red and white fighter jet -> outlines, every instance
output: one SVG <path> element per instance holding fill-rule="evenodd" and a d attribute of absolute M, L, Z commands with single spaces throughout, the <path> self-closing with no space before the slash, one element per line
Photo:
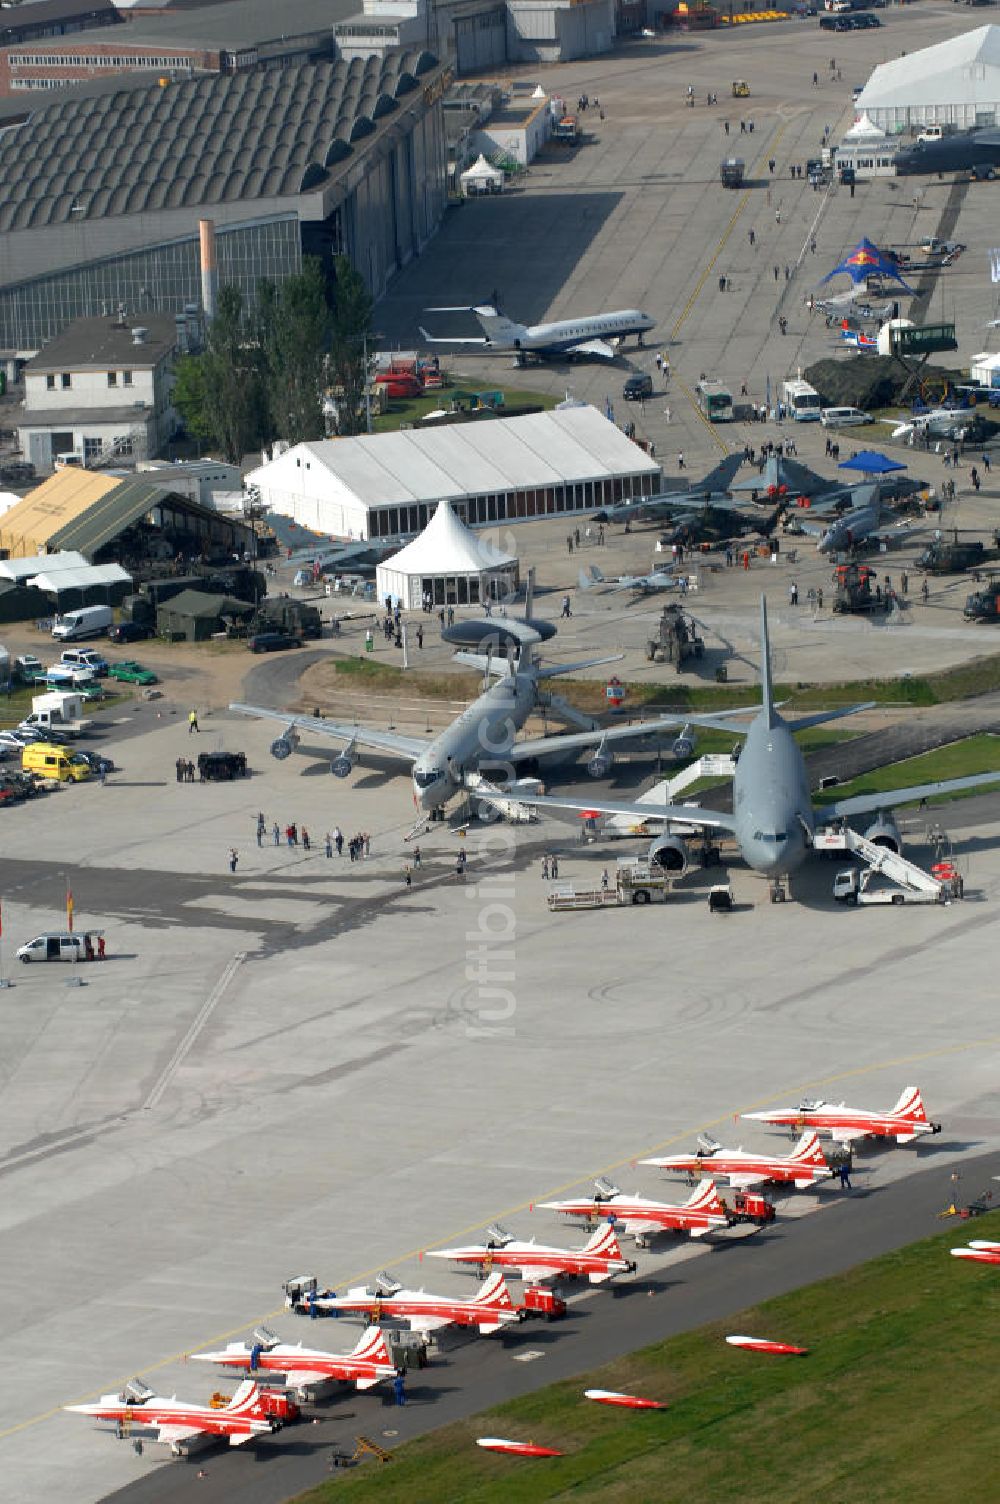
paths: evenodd
<path fill-rule="evenodd" d="M 521 1314 L 514 1306 L 502 1272 L 497 1271 L 489 1276 L 475 1295 L 466 1299 L 433 1295 L 421 1290 L 407 1290 L 384 1274 L 379 1276 L 373 1289 L 362 1287 L 349 1289 L 345 1296 L 319 1295 L 312 1298 L 313 1307 L 320 1312 L 332 1311 L 362 1314 L 375 1323 L 384 1318 L 405 1322 L 412 1330 L 427 1333 L 451 1325 L 478 1329 L 481 1335 L 492 1334 L 521 1319 Z"/>
<path fill-rule="evenodd" d="M 586 1277 L 592 1285 L 604 1282 L 618 1274 L 635 1272 L 636 1263 L 623 1258 L 614 1228 L 605 1224 L 595 1232 L 582 1249 L 567 1249 L 539 1244 L 534 1241 L 518 1241 L 500 1228 L 490 1228 L 490 1241 L 484 1245 L 475 1245 L 431 1251 L 428 1256 L 452 1259 L 459 1263 L 479 1265 L 486 1272 L 495 1266 L 516 1272 L 525 1283 L 534 1284 L 560 1277 Z"/>
<path fill-rule="evenodd" d="M 973 1240 L 967 1247 L 950 1249 L 951 1255 L 957 1258 L 994 1265 L 1000 1265 L 1000 1242 L 985 1240 Z"/>
<path fill-rule="evenodd" d="M 715 1182 L 707 1178 L 700 1182 L 687 1202 L 678 1205 L 660 1202 L 637 1196 L 625 1196 L 618 1187 L 602 1178 L 595 1182 L 595 1194 L 587 1198 L 538 1204 L 543 1207 L 593 1221 L 606 1219 L 620 1225 L 640 1243 L 645 1237 L 662 1230 L 685 1231 L 693 1237 L 700 1237 L 714 1230 L 730 1226 L 732 1221 L 719 1197 Z"/>
<path fill-rule="evenodd" d="M 848 1108 L 843 1103 L 834 1104 L 819 1100 L 805 1100 L 796 1108 L 781 1108 L 741 1115 L 746 1119 L 802 1129 L 811 1128 L 817 1132 L 829 1134 L 837 1141 L 845 1144 L 869 1136 L 895 1139 L 898 1144 L 909 1143 L 921 1135 L 939 1133 L 942 1125 L 928 1121 L 919 1088 L 906 1087 L 894 1107 L 885 1112 Z"/>
<path fill-rule="evenodd" d="M 709 1139 L 698 1140 L 704 1147 L 696 1154 L 643 1159 L 638 1163 L 668 1170 L 682 1171 L 690 1175 L 709 1173 L 714 1177 L 728 1180 L 733 1187 L 746 1188 L 768 1183 L 791 1184 L 801 1189 L 834 1175 L 824 1156 L 816 1131 L 804 1132 L 790 1156 L 775 1156 L 739 1149 L 729 1150 Z"/>
<path fill-rule="evenodd" d="M 302 1397 L 308 1387 L 332 1381 L 352 1382 L 358 1390 L 367 1390 L 383 1380 L 392 1380 L 396 1371 L 381 1327 L 367 1328 L 350 1354 L 336 1354 L 295 1344 L 282 1343 L 274 1334 L 262 1328 L 254 1333 L 252 1343 L 235 1342 L 218 1351 L 191 1355 L 193 1361 L 212 1362 L 226 1368 L 284 1374 L 291 1386 Z"/>
<path fill-rule="evenodd" d="M 186 1443 L 213 1437 L 227 1437 L 231 1446 L 238 1446 L 279 1429 L 284 1419 L 293 1417 L 298 1411 L 283 1394 L 271 1395 L 251 1380 L 243 1381 L 227 1406 L 217 1409 L 158 1396 L 140 1381 L 131 1380 L 121 1394 L 103 1395 L 99 1402 L 67 1406 L 66 1410 L 114 1424 L 119 1436 L 124 1438 L 140 1431 L 153 1431 L 158 1442 L 170 1445 L 175 1455 L 181 1455 Z"/>

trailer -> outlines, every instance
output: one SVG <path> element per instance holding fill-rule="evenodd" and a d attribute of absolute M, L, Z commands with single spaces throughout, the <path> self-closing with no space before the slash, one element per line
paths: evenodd
<path fill-rule="evenodd" d="M 561 883 L 548 892 L 547 901 L 550 912 L 650 904 L 658 894 L 664 903 L 670 897 L 672 878 L 652 868 L 648 863 L 626 859 L 618 862 L 614 875 L 607 874 L 608 881 L 597 888 L 577 886 L 571 883 Z"/>

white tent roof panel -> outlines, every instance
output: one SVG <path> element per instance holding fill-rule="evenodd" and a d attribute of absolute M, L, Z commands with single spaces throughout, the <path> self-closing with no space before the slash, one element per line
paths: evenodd
<path fill-rule="evenodd" d="M 23 557 L 0 560 L 0 578 L 16 581 L 26 580 L 36 575 L 43 569 L 48 576 L 67 570 L 78 570 L 83 567 L 89 567 L 83 555 L 75 551 L 62 551 L 50 555 L 38 554 Z"/>
<path fill-rule="evenodd" d="M 30 584 L 43 591 L 57 592 L 123 583 L 131 583 L 131 576 L 118 563 L 94 566 L 85 564 L 78 568 L 69 568 L 50 571 L 47 559 L 45 570 L 32 576 L 29 580 Z"/>
<path fill-rule="evenodd" d="M 960 103 L 994 105 L 1000 94 L 1000 26 L 984 25 L 943 42 L 891 60 L 876 67 L 856 103 L 859 113 L 896 108 L 945 106 Z"/>

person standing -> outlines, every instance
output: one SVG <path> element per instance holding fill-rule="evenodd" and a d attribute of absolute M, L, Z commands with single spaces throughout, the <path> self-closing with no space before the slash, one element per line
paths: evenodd
<path fill-rule="evenodd" d="M 610 883 L 610 879 L 608 869 L 604 867 L 601 877 L 601 885 L 602 891 L 608 891 Z"/>
<path fill-rule="evenodd" d="M 256 835 L 258 848 L 262 847 L 264 834 L 266 829 L 266 822 L 263 813 L 259 811 L 257 819 L 257 824 Z"/>
<path fill-rule="evenodd" d="M 541 865 L 541 874 L 543 881 L 549 881 L 549 860 L 547 854 L 542 856 Z"/>
<path fill-rule="evenodd" d="M 550 876 L 553 880 L 558 878 L 558 859 L 557 855 L 553 854 L 550 860 Z"/>
<path fill-rule="evenodd" d="M 191 709 L 188 716 L 189 734 L 196 733 L 200 734 L 200 730 L 198 722 L 198 715 L 196 709 Z"/>
<path fill-rule="evenodd" d="M 334 831 L 334 842 L 338 857 L 342 856 L 344 840 L 342 832 L 338 825 Z"/>
<path fill-rule="evenodd" d="M 230 848 L 228 860 L 229 862 L 229 869 L 231 873 L 235 873 L 238 861 L 238 851 L 234 848 Z"/>
<path fill-rule="evenodd" d="M 325 855 L 327 859 L 331 859 L 333 854 L 333 841 L 331 833 L 328 831 L 325 836 L 324 844 L 325 850 Z"/>
<path fill-rule="evenodd" d="M 423 628 L 421 624 L 418 624 L 416 631 L 416 638 L 418 649 L 422 651 L 423 643 Z"/>
<path fill-rule="evenodd" d="M 280 829 L 277 821 L 274 821 L 272 828 L 272 836 L 273 844 L 276 848 L 280 843 Z"/>
<path fill-rule="evenodd" d="M 413 863 L 414 869 L 419 870 L 421 866 L 421 851 L 419 845 L 416 845 L 413 850 Z"/>
<path fill-rule="evenodd" d="M 307 828 L 303 826 L 301 836 L 302 834 L 302 844 L 305 851 L 311 851 L 311 844 L 309 834 Z"/>
<path fill-rule="evenodd" d="M 184 782 L 186 778 L 186 760 L 183 758 L 178 758 L 175 765 L 176 777 L 177 782 Z"/>
<path fill-rule="evenodd" d="M 789 586 L 789 604 L 796 607 L 798 603 L 798 587 L 796 582 L 792 581 Z"/>

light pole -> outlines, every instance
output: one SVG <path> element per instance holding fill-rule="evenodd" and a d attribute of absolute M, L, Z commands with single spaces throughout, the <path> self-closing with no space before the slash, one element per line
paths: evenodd
<path fill-rule="evenodd" d="M 362 334 L 364 367 L 366 422 L 366 433 L 370 435 L 373 431 L 372 424 L 370 375 L 368 357 L 368 339 L 382 339 L 386 336 L 376 331 L 367 331 Z"/>

